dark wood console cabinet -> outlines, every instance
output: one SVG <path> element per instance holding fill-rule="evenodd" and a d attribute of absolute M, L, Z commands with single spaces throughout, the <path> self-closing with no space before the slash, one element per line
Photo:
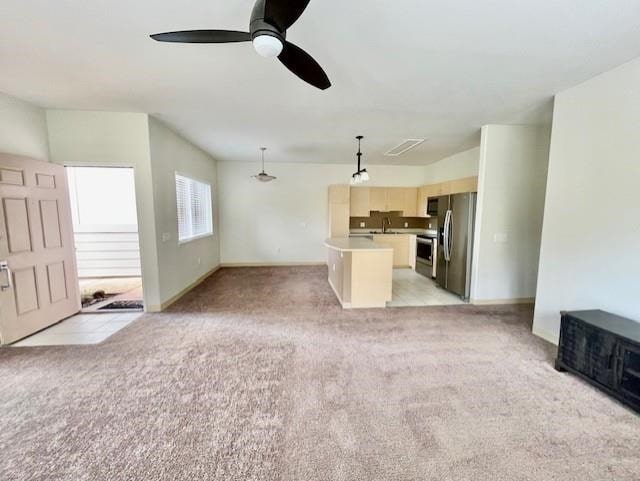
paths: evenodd
<path fill-rule="evenodd" d="M 560 337 L 555 368 L 560 371 L 568 371 L 579 376 L 640 413 L 640 323 L 599 310 L 562 312 Z"/>

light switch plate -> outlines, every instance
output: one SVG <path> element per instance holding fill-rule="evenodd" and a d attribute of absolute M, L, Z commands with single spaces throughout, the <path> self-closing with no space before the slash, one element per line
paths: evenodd
<path fill-rule="evenodd" d="M 163 233 L 162 236 L 162 242 L 168 242 L 171 238 L 171 234 L 169 233 Z"/>
<path fill-rule="evenodd" d="M 506 243 L 508 239 L 508 235 L 505 233 L 495 233 L 494 236 L 494 243 Z"/>

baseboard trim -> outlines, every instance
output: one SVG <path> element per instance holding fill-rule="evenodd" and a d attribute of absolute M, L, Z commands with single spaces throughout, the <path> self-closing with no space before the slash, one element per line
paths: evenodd
<path fill-rule="evenodd" d="M 550 332 L 543 329 L 538 328 L 534 325 L 532 329 L 532 333 L 536 336 L 541 338 L 550 343 L 557 346 L 559 341 L 558 336 L 551 333 Z"/>
<path fill-rule="evenodd" d="M 470 303 L 474 305 L 505 305 L 528 304 L 535 304 L 535 298 L 514 298 L 512 299 L 494 299 L 490 300 L 480 299 L 471 299 Z"/>
<path fill-rule="evenodd" d="M 214 268 L 201 276 L 182 290 L 168 300 L 159 305 L 152 305 L 147 308 L 146 312 L 161 312 L 163 311 L 175 303 L 185 295 L 189 292 L 195 288 L 220 269 L 222 265 L 219 265 Z"/>
<path fill-rule="evenodd" d="M 285 267 L 308 266 L 323 266 L 328 265 L 326 261 L 317 262 L 312 260 L 311 262 L 258 262 L 236 263 L 222 263 L 219 267 L 225 268 L 248 267 Z"/>

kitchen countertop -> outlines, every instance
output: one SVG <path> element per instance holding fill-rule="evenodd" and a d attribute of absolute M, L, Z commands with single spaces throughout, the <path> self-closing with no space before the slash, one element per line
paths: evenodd
<path fill-rule="evenodd" d="M 350 237 L 346 238 L 330 238 L 325 240 L 325 246 L 329 248 L 341 251 L 384 251 L 393 250 L 392 247 L 373 242 L 371 239 L 360 237 Z"/>

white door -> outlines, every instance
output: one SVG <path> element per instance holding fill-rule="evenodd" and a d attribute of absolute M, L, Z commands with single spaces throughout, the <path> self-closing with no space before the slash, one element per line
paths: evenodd
<path fill-rule="evenodd" d="M 27 336 L 76 313 L 80 308 L 68 190 L 64 167 L 55 164 L 7 154 L 0 155 L 0 343 L 7 344 Z"/>

